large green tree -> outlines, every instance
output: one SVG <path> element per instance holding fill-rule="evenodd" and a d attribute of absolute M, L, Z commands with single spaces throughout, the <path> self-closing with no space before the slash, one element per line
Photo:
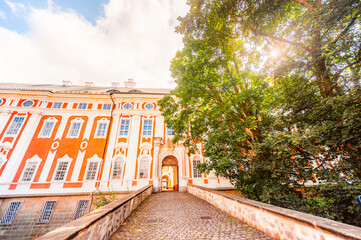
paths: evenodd
<path fill-rule="evenodd" d="M 175 142 L 181 140 L 194 151 L 197 142 L 203 141 L 205 157 L 209 160 L 200 167 L 206 171 L 215 170 L 216 174 L 229 178 L 245 196 L 261 201 L 301 210 L 355 224 L 361 221 L 355 217 L 356 206 L 355 197 L 360 192 L 361 162 L 361 95 L 360 80 L 361 58 L 361 2 L 357 0 L 344 1 L 336 0 L 327 1 L 277 0 L 189 0 L 190 12 L 181 19 L 177 31 L 184 35 L 184 49 L 178 52 L 172 62 L 171 69 L 178 86 L 171 94 L 159 102 L 166 121 L 176 132 Z"/>

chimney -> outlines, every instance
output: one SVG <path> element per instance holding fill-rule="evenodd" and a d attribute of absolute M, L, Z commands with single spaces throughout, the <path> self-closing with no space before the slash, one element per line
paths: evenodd
<path fill-rule="evenodd" d="M 118 82 L 111 82 L 111 86 L 114 87 L 120 87 L 120 83 Z"/>
<path fill-rule="evenodd" d="M 86 86 L 90 87 L 95 86 L 93 82 L 85 82 L 85 86 Z"/>
<path fill-rule="evenodd" d="M 68 86 L 72 85 L 71 81 L 65 80 L 62 81 L 62 86 Z"/>
<path fill-rule="evenodd" d="M 134 80 L 132 79 L 128 79 L 128 81 L 124 81 L 125 87 L 128 88 L 134 88 L 136 84 Z"/>

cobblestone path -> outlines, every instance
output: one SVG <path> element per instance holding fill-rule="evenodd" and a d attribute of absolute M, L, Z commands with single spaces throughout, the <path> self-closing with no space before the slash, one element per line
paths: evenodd
<path fill-rule="evenodd" d="M 110 239 L 181 239 L 261 239 L 272 239 L 272 238 L 223 212 L 206 202 L 188 193 L 167 192 L 156 194 L 152 194 L 140 205 L 113 235 Z"/>

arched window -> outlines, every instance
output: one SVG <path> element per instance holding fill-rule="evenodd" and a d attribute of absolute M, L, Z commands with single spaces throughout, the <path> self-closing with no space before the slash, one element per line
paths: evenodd
<path fill-rule="evenodd" d="M 28 101 L 24 101 L 22 104 L 23 107 L 29 107 L 33 106 L 34 102 L 35 101 L 30 100 L 26 100 Z"/>
<path fill-rule="evenodd" d="M 194 178 L 198 178 L 202 177 L 202 173 L 196 168 L 197 164 L 200 164 L 201 162 L 201 161 L 200 157 L 197 156 L 193 158 L 193 176 Z"/>
<path fill-rule="evenodd" d="M 121 179 L 122 172 L 123 168 L 123 159 L 120 157 L 119 157 L 115 159 L 113 163 L 112 179 Z"/>
<path fill-rule="evenodd" d="M 140 179 L 144 179 L 148 178 L 149 174 L 149 159 L 143 157 L 140 161 L 139 166 L 139 177 Z"/>
<path fill-rule="evenodd" d="M 123 104 L 123 109 L 130 109 L 134 106 L 130 103 L 127 103 Z"/>
<path fill-rule="evenodd" d="M 148 110 L 153 109 L 154 109 L 154 104 L 150 103 L 146 103 L 148 104 L 145 104 L 144 108 L 145 106 L 145 109 L 150 109 Z"/>

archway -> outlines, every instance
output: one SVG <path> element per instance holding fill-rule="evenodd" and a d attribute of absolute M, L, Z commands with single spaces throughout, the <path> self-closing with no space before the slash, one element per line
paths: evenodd
<path fill-rule="evenodd" d="M 178 173 L 178 160 L 173 156 L 168 156 L 163 159 L 162 164 L 161 171 L 162 191 L 178 191 L 179 174 Z"/>

